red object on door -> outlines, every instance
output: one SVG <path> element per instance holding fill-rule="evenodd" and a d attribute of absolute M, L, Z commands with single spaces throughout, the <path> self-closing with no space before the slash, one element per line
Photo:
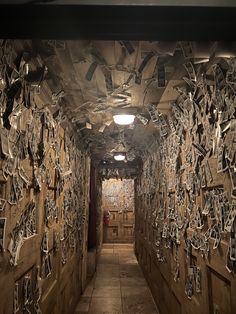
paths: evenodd
<path fill-rule="evenodd" d="M 110 222 L 110 213 L 107 209 L 106 211 L 104 211 L 103 215 L 103 219 L 104 225 L 108 226 Z"/>

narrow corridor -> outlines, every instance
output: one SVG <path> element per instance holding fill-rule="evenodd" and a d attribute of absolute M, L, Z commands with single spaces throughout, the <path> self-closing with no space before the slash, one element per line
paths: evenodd
<path fill-rule="evenodd" d="M 98 264 L 96 273 L 94 277 L 88 285 L 79 302 L 76 308 L 75 314 L 83 314 L 87 313 L 100 314 L 100 313 L 107 314 L 159 314 L 154 302 L 150 291 L 133 251 L 133 244 L 103 244 L 103 248 L 101 254 Z"/>

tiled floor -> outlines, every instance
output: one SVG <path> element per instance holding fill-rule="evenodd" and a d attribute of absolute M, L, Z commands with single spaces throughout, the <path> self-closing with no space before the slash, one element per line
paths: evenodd
<path fill-rule="evenodd" d="M 155 314 L 159 313 L 156 307 L 147 284 L 133 252 L 133 245 L 129 244 L 104 244 L 95 276 L 88 285 L 79 302 L 76 308 L 75 314 Z"/>

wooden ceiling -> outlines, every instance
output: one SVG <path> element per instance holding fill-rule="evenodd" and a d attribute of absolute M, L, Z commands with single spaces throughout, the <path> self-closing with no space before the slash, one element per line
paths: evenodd
<path fill-rule="evenodd" d="M 113 152 L 120 151 L 126 151 L 128 161 L 134 162 L 146 153 L 159 136 L 158 131 L 149 114 L 149 105 L 152 104 L 161 113 L 168 113 L 172 103 L 176 100 L 179 94 L 175 88 L 184 83 L 183 77 L 188 75 L 184 64 L 194 57 L 195 62 L 209 60 L 213 43 L 198 44 L 194 43 L 134 41 L 92 41 L 84 40 L 67 41 L 45 40 L 24 41 L 24 50 L 31 50 L 35 57 L 47 67 L 46 81 L 52 92 L 51 96 L 55 106 L 55 110 L 59 110 L 66 119 L 75 132 L 79 134 L 95 160 L 113 160 Z M 113 121 L 113 112 L 123 110 L 132 110 L 136 116 L 133 125 L 123 127 L 116 125 Z"/>

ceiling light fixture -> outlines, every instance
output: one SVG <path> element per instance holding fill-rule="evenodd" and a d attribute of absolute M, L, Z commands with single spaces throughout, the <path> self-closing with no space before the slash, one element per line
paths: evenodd
<path fill-rule="evenodd" d="M 114 121 L 116 124 L 123 125 L 128 125 L 133 123 L 135 118 L 135 115 L 129 114 L 117 114 L 113 116 Z"/>
<path fill-rule="evenodd" d="M 114 155 L 114 159 L 117 161 L 121 161 L 125 160 L 125 154 L 123 153 L 118 153 Z"/>

